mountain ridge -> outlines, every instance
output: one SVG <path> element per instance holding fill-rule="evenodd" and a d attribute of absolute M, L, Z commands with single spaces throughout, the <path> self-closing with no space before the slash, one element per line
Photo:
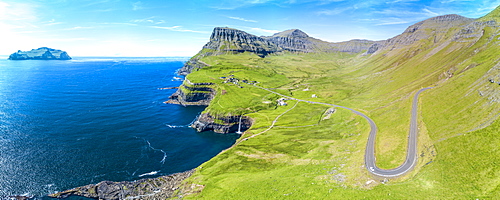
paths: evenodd
<path fill-rule="evenodd" d="M 201 51 L 190 59 L 178 72 L 180 75 L 186 75 L 195 70 L 205 67 L 205 64 L 198 62 L 198 60 L 204 57 L 209 56 L 227 54 L 234 54 L 247 52 L 256 54 L 260 57 L 265 57 L 272 54 L 287 52 L 305 53 L 334 52 L 359 53 L 368 50 L 376 41 L 357 39 L 342 42 L 332 43 L 311 37 L 304 32 L 298 29 L 292 29 L 283 31 L 270 36 L 257 36 L 238 29 L 223 27 L 215 27 L 210 37 L 210 41 L 204 45 Z"/>

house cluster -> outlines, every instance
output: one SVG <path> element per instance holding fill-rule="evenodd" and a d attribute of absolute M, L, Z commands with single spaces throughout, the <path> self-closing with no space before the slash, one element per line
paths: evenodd
<path fill-rule="evenodd" d="M 250 84 L 255 84 L 259 82 L 255 81 L 249 81 L 245 79 L 241 80 L 235 77 L 233 76 L 235 75 L 231 75 L 227 77 L 220 77 L 220 79 L 224 80 L 223 83 L 232 83 L 240 88 L 242 88 L 244 87 L 240 85 L 240 81 L 241 83 Z"/>
<path fill-rule="evenodd" d="M 281 98 L 277 100 L 278 104 L 278 106 L 286 106 L 287 105 L 286 100 L 289 100 L 285 98 Z"/>

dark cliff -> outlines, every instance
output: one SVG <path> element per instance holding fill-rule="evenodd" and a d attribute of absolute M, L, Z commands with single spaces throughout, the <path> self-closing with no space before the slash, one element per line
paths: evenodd
<path fill-rule="evenodd" d="M 202 113 L 198 118 L 191 126 L 191 127 L 195 128 L 198 132 L 209 131 L 213 131 L 217 133 L 234 133 L 239 131 L 243 132 L 247 130 L 251 127 L 252 123 L 250 118 L 246 116 L 223 116 L 219 117 L 213 116 L 209 113 Z"/>
<path fill-rule="evenodd" d="M 280 51 L 282 51 L 282 49 L 272 42 L 265 39 L 245 32 L 240 30 L 229 28 L 224 28 L 216 27 L 213 32 L 208 43 L 203 47 L 204 49 L 213 50 L 214 54 L 232 53 L 251 52 L 255 53 L 261 57 L 265 57 L 266 55 Z"/>
<path fill-rule="evenodd" d="M 8 59 L 11 60 L 68 60 L 73 59 L 64 51 L 58 50 L 45 47 L 42 47 L 37 49 L 33 49 L 29 51 L 23 51 L 19 50 L 16 52 L 10 55 Z"/>
<path fill-rule="evenodd" d="M 217 133 L 233 133 L 239 131 L 245 132 L 252 124 L 251 119 L 245 116 L 216 116 L 209 113 L 202 113 L 191 126 L 199 132 L 208 131 L 213 131 Z M 185 106 L 195 105 L 208 106 L 216 94 L 216 90 L 213 87 L 213 83 L 194 83 L 186 79 L 176 92 L 170 96 L 168 101 L 164 102 L 170 104 L 177 104 Z"/>
<path fill-rule="evenodd" d="M 168 101 L 164 102 L 171 104 L 177 104 L 185 106 L 192 105 L 209 105 L 210 101 L 215 97 L 216 91 L 211 86 L 214 84 L 210 83 L 193 83 L 186 79 L 176 92 L 170 96 Z"/>

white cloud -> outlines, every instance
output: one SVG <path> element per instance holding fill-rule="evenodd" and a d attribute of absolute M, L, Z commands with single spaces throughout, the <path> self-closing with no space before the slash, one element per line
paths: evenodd
<path fill-rule="evenodd" d="M 134 2 L 132 5 L 132 10 L 135 10 L 133 11 L 144 9 L 143 4 L 141 1 L 136 1 L 138 2 Z"/>
<path fill-rule="evenodd" d="M 251 28 L 251 30 L 259 32 L 269 33 L 274 34 L 279 32 L 281 31 L 275 30 L 271 30 L 259 28 Z"/>
<path fill-rule="evenodd" d="M 425 8 L 421 10 L 423 11 L 423 12 L 428 14 L 428 16 L 437 16 L 441 14 L 432 11 L 426 8 Z"/>
<path fill-rule="evenodd" d="M 375 11 L 374 13 L 378 14 L 382 14 L 388 16 L 393 16 L 405 18 L 412 18 L 417 21 L 418 17 L 433 17 L 440 14 L 434 12 L 427 8 L 425 8 L 420 11 L 411 11 L 399 9 L 387 9 L 380 11 Z"/>
<path fill-rule="evenodd" d="M 386 25 L 390 25 L 405 24 L 413 22 L 411 21 L 410 21 L 398 18 L 390 18 L 386 19 L 382 19 L 380 23 L 376 24 L 377 26 Z"/>
<path fill-rule="evenodd" d="M 4 2 L 0 2 L 0 21 L 15 21 L 15 23 L 24 22 L 30 22 L 30 23 L 34 22 L 38 20 L 38 16 L 36 11 L 36 7 L 38 7 L 34 4 L 18 3 L 11 3 L 9 4 Z"/>
<path fill-rule="evenodd" d="M 75 26 L 77 27 L 73 27 L 64 29 L 61 30 L 78 30 L 87 29 L 91 29 L 95 27 L 87 27 Z"/>
<path fill-rule="evenodd" d="M 137 26 L 137 24 L 129 23 L 100 23 L 98 24 L 107 25 L 122 25 L 133 26 Z"/>
<path fill-rule="evenodd" d="M 345 0 L 289 0 L 285 3 L 293 4 L 300 3 L 298 4 L 305 3 L 317 3 L 321 5 L 323 5 L 331 3 L 342 2 L 347 1 Z"/>
<path fill-rule="evenodd" d="M 241 27 L 235 26 L 237 28 L 244 31 L 258 36 L 265 35 L 271 35 L 279 32 L 281 31 L 275 30 L 266 29 L 255 27 L 244 27 L 246 26 Z"/>
<path fill-rule="evenodd" d="M 444 1 L 439 2 L 445 4 L 449 3 L 464 2 L 472 2 L 476 0 L 442 0 Z"/>
<path fill-rule="evenodd" d="M 141 19 L 131 20 L 131 22 L 138 23 L 143 23 L 145 22 L 153 24 L 162 24 L 166 22 L 163 20 L 155 20 L 156 17 L 149 17 L 147 18 Z"/>
<path fill-rule="evenodd" d="M 351 7 L 344 7 L 342 8 L 337 8 L 326 10 L 322 10 L 317 12 L 316 14 L 321 15 L 337 15 L 349 10 L 354 9 Z"/>
<path fill-rule="evenodd" d="M 221 1 L 217 1 L 219 5 L 213 6 L 213 8 L 223 10 L 231 10 L 243 7 L 247 7 L 261 4 L 265 4 L 265 3 L 273 1 L 274 0 L 225 0 Z"/>
<path fill-rule="evenodd" d="M 85 41 L 93 41 L 96 39 L 86 38 L 49 38 L 51 39 L 47 39 L 44 41 L 53 42 L 68 42 Z"/>
<path fill-rule="evenodd" d="M 37 4 L 32 4 L 13 2 L 8 3 L 0 1 L 0 32 L 2 36 L 0 39 L 0 43 L 2 47 L 0 50 L 0 55 L 7 55 L 13 53 L 13 51 L 20 49 L 29 48 L 34 48 L 31 46 L 37 46 L 41 42 L 33 38 L 25 35 L 31 33 L 39 33 L 44 32 L 35 24 L 40 24 L 38 18 L 38 13 L 36 12 Z"/>
<path fill-rule="evenodd" d="M 82 6 L 87 7 L 93 7 L 97 5 L 105 4 L 110 3 L 114 3 L 120 0 L 95 0 L 97 1 L 92 1 L 92 2 Z"/>
<path fill-rule="evenodd" d="M 246 19 L 244 18 L 236 17 L 228 16 L 228 18 L 242 21 L 246 22 L 250 22 L 257 23 L 257 21 L 253 20 Z"/>
<path fill-rule="evenodd" d="M 161 26 L 150 26 L 151 28 L 162 29 L 173 31 L 181 32 L 185 32 L 200 33 L 206 34 L 210 32 L 203 31 L 199 31 L 186 29 L 182 28 L 182 26 L 163 27 Z"/>
<path fill-rule="evenodd" d="M 58 22 L 54 19 L 51 20 L 46 22 L 42 23 L 47 26 L 51 26 L 55 25 L 64 24 L 63 22 Z"/>
<path fill-rule="evenodd" d="M 387 4 L 400 3 L 412 2 L 416 2 L 420 0 L 394 0 L 392 1 L 386 2 Z"/>

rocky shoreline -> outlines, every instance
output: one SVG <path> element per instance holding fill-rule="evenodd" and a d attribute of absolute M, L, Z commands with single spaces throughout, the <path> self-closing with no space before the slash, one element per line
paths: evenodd
<path fill-rule="evenodd" d="M 194 170 L 190 170 L 185 172 L 154 178 L 150 178 L 133 181 L 111 182 L 113 181 L 103 181 L 99 183 L 83 186 L 57 193 L 48 195 L 49 197 L 63 199 L 72 196 L 78 196 L 96 199 L 118 200 L 119 199 L 143 199 L 148 200 L 165 199 L 173 197 L 177 197 L 181 198 L 182 196 L 179 189 L 183 180 L 189 177 L 193 174 Z"/>

